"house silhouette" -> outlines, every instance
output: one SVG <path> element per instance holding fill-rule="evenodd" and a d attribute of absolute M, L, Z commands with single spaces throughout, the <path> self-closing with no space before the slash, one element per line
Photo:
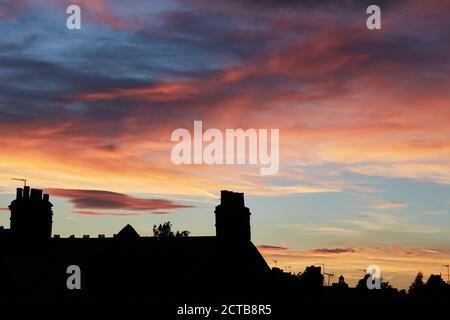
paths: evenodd
<path fill-rule="evenodd" d="M 48 195 L 39 190 L 26 187 L 17 189 L 16 198 L 9 207 L 11 212 L 10 229 L 0 228 L 0 246 L 2 250 L 0 257 L 0 299 L 55 299 L 59 300 L 88 299 L 148 299 L 159 300 L 193 298 L 255 296 L 264 292 L 264 282 L 271 269 L 251 241 L 250 210 L 245 206 L 243 194 L 225 190 L 221 191 L 221 203 L 215 208 L 216 228 L 216 236 L 184 237 L 171 237 L 165 238 L 140 236 L 131 225 L 127 225 L 112 237 L 85 237 L 81 238 L 52 236 L 52 205 Z M 66 283 L 68 277 L 67 268 L 73 264 L 81 269 L 81 290 L 69 290 Z"/>

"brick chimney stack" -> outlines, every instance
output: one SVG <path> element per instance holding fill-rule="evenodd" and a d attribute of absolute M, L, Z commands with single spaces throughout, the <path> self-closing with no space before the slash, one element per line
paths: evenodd
<path fill-rule="evenodd" d="M 221 190 L 221 201 L 220 205 L 216 206 L 215 212 L 216 224 L 216 235 L 219 240 L 228 243 L 235 243 L 248 242 L 251 240 L 250 211 L 245 205 L 244 199 L 244 195 L 245 194 L 226 190 Z"/>
<path fill-rule="evenodd" d="M 43 194 L 42 190 L 36 189 L 31 189 L 28 185 L 23 188 L 17 188 L 16 195 L 16 199 L 12 201 L 9 207 L 11 212 L 10 223 L 11 235 L 17 239 L 31 239 L 35 240 L 51 238 L 52 226 L 52 217 L 53 213 L 52 208 L 53 205 L 49 202 L 49 194 Z"/>

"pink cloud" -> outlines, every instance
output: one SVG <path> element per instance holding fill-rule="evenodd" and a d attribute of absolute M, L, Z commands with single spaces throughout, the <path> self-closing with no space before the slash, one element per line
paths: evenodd
<path fill-rule="evenodd" d="M 108 216 L 112 217 L 116 216 L 117 217 L 134 216 L 138 216 L 141 214 L 135 213 L 115 213 L 105 212 L 85 211 L 71 211 L 73 212 L 68 212 L 68 214 L 86 215 L 93 216 Z"/>
<path fill-rule="evenodd" d="M 47 188 L 44 190 L 52 196 L 62 197 L 66 198 L 78 209 L 110 209 L 121 210 L 144 211 L 150 211 L 156 214 L 166 213 L 166 211 L 160 211 L 166 209 L 192 208 L 194 206 L 178 204 L 169 200 L 161 199 L 147 199 L 135 197 L 121 193 L 99 190 L 81 190 L 69 189 Z M 77 214 L 97 214 L 90 211 L 76 211 Z M 102 215 L 100 212 L 96 215 Z"/>

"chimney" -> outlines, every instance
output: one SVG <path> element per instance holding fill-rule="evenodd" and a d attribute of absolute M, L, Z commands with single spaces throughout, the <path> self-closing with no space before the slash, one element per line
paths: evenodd
<path fill-rule="evenodd" d="M 11 212 L 10 221 L 10 231 L 13 236 L 18 239 L 39 240 L 51 238 L 52 224 L 52 215 L 53 217 L 52 205 L 49 201 L 49 195 L 44 195 L 41 189 L 32 189 L 28 186 L 24 186 L 23 188 L 17 188 L 16 199 L 12 201 L 9 207 Z"/>
<path fill-rule="evenodd" d="M 45 202 L 49 202 L 49 194 L 44 194 L 43 197 L 43 201 Z"/>
<path fill-rule="evenodd" d="M 251 239 L 250 220 L 250 210 L 245 206 L 244 195 L 245 194 L 226 190 L 221 190 L 221 200 L 220 205 L 216 206 L 215 214 L 216 220 L 216 235 L 218 239 L 227 243 L 240 243 L 252 240 Z"/>
<path fill-rule="evenodd" d="M 20 200 L 21 198 L 22 200 L 23 194 L 23 189 L 21 188 L 17 188 L 16 191 L 16 199 Z"/>
<path fill-rule="evenodd" d="M 242 193 L 235 193 L 235 201 L 238 207 L 245 207 L 244 196 L 244 194 Z"/>
<path fill-rule="evenodd" d="M 244 194 L 242 193 L 235 192 L 226 190 L 222 190 L 221 193 L 221 205 L 233 207 L 243 207 L 245 206 L 244 199 Z"/>
<path fill-rule="evenodd" d="M 30 197 L 30 187 L 28 186 L 24 186 L 23 191 L 23 198 L 25 199 L 29 199 Z"/>
<path fill-rule="evenodd" d="M 225 205 L 230 202 L 230 198 L 229 196 L 230 192 L 227 190 L 221 190 L 221 200 L 220 205 Z"/>
<path fill-rule="evenodd" d="M 33 200 L 40 200 L 38 201 L 42 200 L 42 190 L 36 189 L 31 189 L 30 199 Z"/>

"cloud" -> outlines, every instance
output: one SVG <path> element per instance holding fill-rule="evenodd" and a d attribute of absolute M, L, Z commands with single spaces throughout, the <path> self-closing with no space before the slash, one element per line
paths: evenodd
<path fill-rule="evenodd" d="M 286 247 L 277 246 L 273 245 L 260 245 L 256 247 L 261 251 L 281 251 L 288 250 L 288 248 Z"/>
<path fill-rule="evenodd" d="M 364 232 L 356 228 L 352 228 L 328 225 L 320 225 L 298 224 L 290 224 L 281 226 L 285 228 L 290 228 L 313 232 L 322 236 L 329 236 L 334 237 L 332 236 L 345 237 L 356 237 L 363 236 Z"/>
<path fill-rule="evenodd" d="M 428 215 L 437 216 L 443 216 L 448 215 L 448 211 L 446 210 L 431 210 L 433 211 L 428 211 L 427 213 Z"/>
<path fill-rule="evenodd" d="M 316 253 L 332 254 L 347 253 L 356 252 L 356 250 L 352 248 L 321 248 L 317 249 L 313 249 L 309 252 Z"/>
<path fill-rule="evenodd" d="M 141 214 L 135 213 L 115 213 L 105 212 L 85 211 L 72 211 L 67 213 L 70 214 L 84 215 L 93 216 L 106 216 L 115 217 L 113 216 L 119 217 L 134 216 L 138 216 Z"/>
<path fill-rule="evenodd" d="M 21 167 L 23 172 L 31 171 L 30 178 L 60 180 L 62 186 L 91 185 L 96 189 L 109 188 L 126 192 L 209 195 L 224 185 L 256 194 L 286 195 L 315 192 L 340 192 L 356 182 L 344 175 L 349 172 L 367 176 L 394 177 L 449 183 L 450 144 L 448 140 L 449 97 L 445 85 L 449 81 L 448 43 L 441 40 L 449 37 L 448 19 L 443 14 L 449 7 L 447 3 L 427 2 L 381 1 L 390 8 L 383 19 L 383 33 L 368 32 L 361 23 L 361 2 L 344 0 L 345 6 L 338 6 L 329 1 L 228 1 L 216 6 L 209 1 L 155 2 L 155 6 L 146 6 L 144 1 L 137 1 L 125 8 L 117 1 L 79 1 L 85 8 L 90 26 L 76 42 L 61 39 L 58 28 L 42 28 L 54 24 L 53 16 L 29 7 L 29 14 L 43 14 L 40 19 L 24 19 L 24 24 L 11 26 L 2 23 L 0 30 L 5 36 L 0 45 L 0 75 L 7 80 L 0 88 L 0 134 L 3 140 L 0 162 L 11 170 Z M 205 126 L 220 128 L 280 128 L 281 174 L 295 177 L 300 183 L 288 186 L 271 184 L 256 176 L 249 167 L 228 169 L 221 166 L 175 167 L 169 159 L 171 145 L 168 139 L 173 129 L 190 126 L 195 119 L 203 119 Z M 312 170 L 326 170 L 331 165 L 337 180 L 330 183 L 327 175 L 312 175 Z M 64 1 L 50 1 L 45 9 L 59 10 Z M 42 175 L 37 178 L 33 168 L 40 168 Z M 58 46 L 47 46 L 51 41 L 57 41 Z M 120 182 L 124 179 L 130 182 L 126 187 Z M 315 183 L 303 184 L 306 179 Z M 5 12 L 18 12 L 7 8 Z"/>
<path fill-rule="evenodd" d="M 408 206 L 408 204 L 402 201 L 388 200 L 381 200 L 373 205 L 372 207 L 374 208 L 381 209 L 395 209 L 404 208 Z"/>
<path fill-rule="evenodd" d="M 440 252 L 435 250 L 425 249 L 424 249 L 421 251 L 428 253 L 435 254 L 439 254 Z"/>
<path fill-rule="evenodd" d="M 352 226 L 354 228 L 358 230 L 362 230 L 367 233 L 375 234 L 379 238 L 385 236 L 385 232 L 391 233 L 392 235 L 401 233 L 405 234 L 416 234 L 416 236 L 423 235 L 438 234 L 446 231 L 440 226 L 436 226 L 429 224 L 425 224 L 421 222 L 417 222 L 409 218 L 390 214 L 378 213 L 374 214 L 366 215 L 360 219 L 344 219 L 339 221 L 340 224 Z"/>
<path fill-rule="evenodd" d="M 191 208 L 194 206 L 188 205 L 184 205 L 175 203 L 169 200 L 161 199 L 147 199 L 135 197 L 121 193 L 99 190 L 83 190 L 69 189 L 47 188 L 44 190 L 52 196 L 63 197 L 68 199 L 73 204 L 76 209 L 111 209 L 120 210 L 145 211 L 157 214 L 166 213 L 166 211 L 161 211 L 161 210 L 185 208 Z M 114 214 L 91 211 L 74 211 L 73 214 L 98 215 L 131 215 L 129 214 L 118 213 Z"/>
<path fill-rule="evenodd" d="M 24 0 L 16 0 L 14 1 L 4 1 L 0 2 L 0 21 L 12 18 L 17 16 L 25 5 L 26 1 Z"/>

